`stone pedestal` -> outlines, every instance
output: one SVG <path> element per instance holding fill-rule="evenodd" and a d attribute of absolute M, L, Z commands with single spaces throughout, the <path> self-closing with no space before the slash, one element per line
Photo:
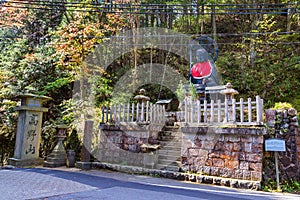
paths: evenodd
<path fill-rule="evenodd" d="M 50 99 L 49 97 L 33 95 L 34 94 L 26 94 L 19 96 L 21 99 L 21 105 L 14 109 L 19 112 L 17 130 L 15 148 L 14 153 L 14 157 L 8 160 L 9 164 L 18 167 L 34 165 L 38 165 L 42 163 L 43 159 L 39 158 L 39 153 L 41 130 L 42 120 L 42 116 L 43 112 L 47 112 L 48 110 L 47 108 L 41 107 L 43 102 Z"/>

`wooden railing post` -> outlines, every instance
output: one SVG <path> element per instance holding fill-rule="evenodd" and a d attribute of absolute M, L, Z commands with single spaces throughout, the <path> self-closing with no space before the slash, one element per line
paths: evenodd
<path fill-rule="evenodd" d="M 207 123 L 207 100 L 204 100 L 204 122 Z"/>
<path fill-rule="evenodd" d="M 190 119 L 191 123 L 194 123 L 194 103 L 195 102 L 191 101 L 191 121 Z"/>
<path fill-rule="evenodd" d="M 244 122 L 244 104 L 243 106 L 244 103 L 243 98 L 240 98 L 240 122 Z"/>
<path fill-rule="evenodd" d="M 232 99 L 232 111 L 231 115 L 232 113 L 231 120 L 231 121 L 236 122 L 236 99 Z"/>
<path fill-rule="evenodd" d="M 127 106 L 127 122 L 131 121 L 130 120 L 130 103 L 128 103 Z"/>
<path fill-rule="evenodd" d="M 197 100 L 197 122 L 200 123 L 201 121 L 201 104 L 199 100 Z"/>
<path fill-rule="evenodd" d="M 211 106 L 210 110 L 211 108 L 210 112 L 211 118 L 210 117 L 210 122 L 213 123 L 214 121 L 214 100 L 211 100 Z"/>
<path fill-rule="evenodd" d="M 228 114 L 229 116 L 228 107 L 228 101 L 229 100 L 225 99 L 225 115 L 224 122 L 227 123 L 228 121 Z"/>
<path fill-rule="evenodd" d="M 114 105 L 113 108 L 113 116 L 114 122 L 117 122 L 116 115 L 117 115 L 116 112 L 117 112 L 116 109 L 116 105 Z"/>
<path fill-rule="evenodd" d="M 256 96 L 256 109 L 257 121 L 258 123 L 262 122 L 263 109 L 262 106 L 262 101 L 259 96 Z"/>
<path fill-rule="evenodd" d="M 248 98 L 248 122 L 252 122 L 252 111 L 251 98 Z"/>
<path fill-rule="evenodd" d="M 222 100 L 218 99 L 218 123 L 222 122 L 221 121 L 221 101 Z"/>
<path fill-rule="evenodd" d="M 145 119 L 147 123 L 149 120 L 149 101 L 147 101 L 146 104 L 146 119 Z"/>

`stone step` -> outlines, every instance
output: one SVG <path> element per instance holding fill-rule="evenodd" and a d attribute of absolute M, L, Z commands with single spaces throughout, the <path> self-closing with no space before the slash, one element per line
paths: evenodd
<path fill-rule="evenodd" d="M 180 156 L 181 154 L 181 149 L 160 149 L 158 152 L 159 155 L 176 155 Z"/>
<path fill-rule="evenodd" d="M 158 160 L 170 160 L 177 161 L 181 159 L 180 156 L 176 155 L 159 155 L 158 158 Z"/>
<path fill-rule="evenodd" d="M 161 148 L 166 147 L 176 147 L 181 148 L 182 142 L 183 141 L 159 141 L 159 146 L 160 144 Z"/>
<path fill-rule="evenodd" d="M 171 171 L 178 172 L 180 168 L 177 166 L 171 166 L 158 164 L 156 165 L 156 169 L 163 170 Z"/>
<path fill-rule="evenodd" d="M 162 131 L 161 131 L 157 134 L 162 135 L 167 135 L 180 136 L 181 137 L 182 136 L 182 132 L 177 132 L 164 130 Z"/>
<path fill-rule="evenodd" d="M 158 164 L 168 166 L 175 166 L 180 167 L 181 165 L 181 160 L 158 160 Z"/>
<path fill-rule="evenodd" d="M 177 132 L 181 132 L 181 129 L 179 127 L 171 126 L 164 126 L 163 129 L 163 131 Z"/>
<path fill-rule="evenodd" d="M 168 144 L 166 145 L 161 145 L 161 148 L 159 149 L 159 153 L 162 153 L 167 151 L 174 152 L 181 152 L 181 147 L 178 143 L 178 145 L 174 145 Z"/>
<path fill-rule="evenodd" d="M 182 141 L 182 138 L 171 136 L 158 136 L 158 141 Z"/>

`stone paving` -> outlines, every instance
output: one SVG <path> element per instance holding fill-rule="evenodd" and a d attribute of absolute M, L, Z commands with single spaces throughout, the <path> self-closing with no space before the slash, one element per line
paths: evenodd
<path fill-rule="evenodd" d="M 193 184 L 169 179 L 159 178 L 154 178 L 149 176 L 135 175 L 102 170 L 92 170 L 84 171 L 74 168 L 64 168 L 50 169 L 38 167 L 36 168 L 0 169 L 0 200 L 38 199 L 45 200 L 78 199 L 133 199 L 146 200 L 150 199 L 179 200 L 183 199 L 188 200 L 220 199 L 225 200 L 258 199 L 264 200 L 275 199 L 299 199 L 300 195 L 280 194 L 275 194 L 236 189 L 199 184 Z"/>

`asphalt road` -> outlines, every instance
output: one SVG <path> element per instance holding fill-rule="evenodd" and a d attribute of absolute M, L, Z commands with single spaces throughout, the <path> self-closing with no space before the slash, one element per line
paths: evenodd
<path fill-rule="evenodd" d="M 76 169 L 71 169 L 61 168 L 57 169 L 35 168 L 27 169 L 0 169 L 0 199 L 6 200 L 31 199 L 63 200 L 85 199 L 126 200 L 156 200 L 160 199 L 167 200 L 211 200 L 234 200 L 253 199 L 258 200 L 283 199 L 287 200 L 292 199 L 300 200 L 300 195 L 296 195 L 275 193 L 269 193 L 246 190 L 228 188 L 224 187 L 189 183 L 168 179 L 126 174 L 117 172 L 113 172 L 98 170 L 83 171 Z"/>

